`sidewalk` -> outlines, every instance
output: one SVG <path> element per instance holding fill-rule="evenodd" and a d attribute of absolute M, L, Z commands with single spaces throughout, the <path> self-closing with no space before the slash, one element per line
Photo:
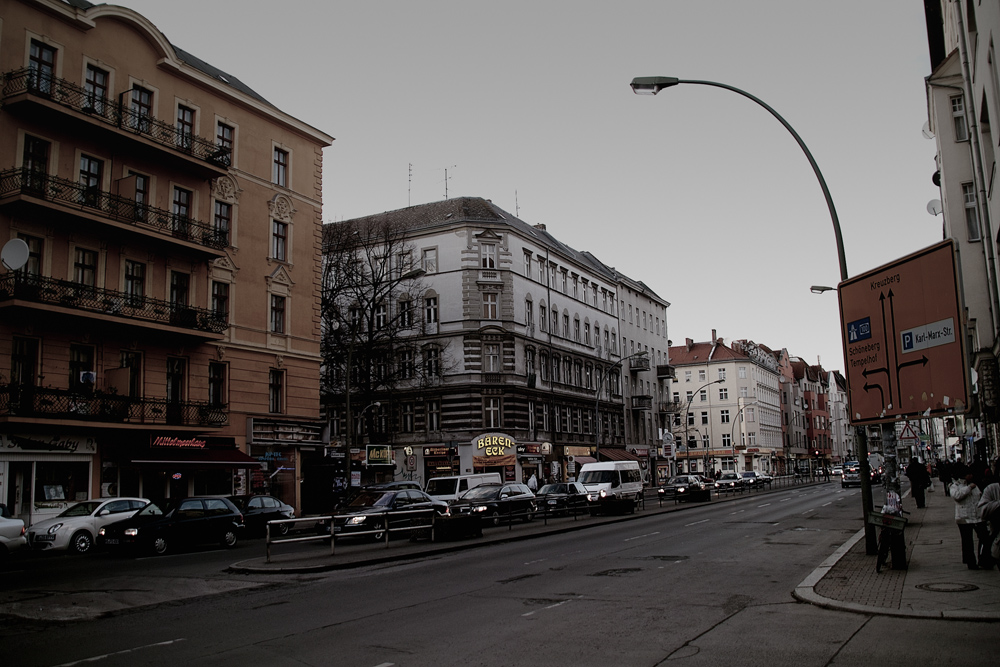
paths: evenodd
<path fill-rule="evenodd" d="M 876 556 L 867 556 L 863 528 L 825 561 L 794 590 L 797 599 L 827 608 L 863 613 L 905 617 L 965 620 L 1000 621 L 1000 572 L 995 567 L 991 570 L 970 570 L 962 563 L 959 532 L 954 520 L 954 503 L 944 492 L 941 483 L 935 480 L 932 492 L 926 494 L 925 508 L 918 509 L 907 493 L 902 502 L 909 521 L 905 530 L 908 569 L 900 571 L 884 567 L 879 575 L 875 571 Z M 881 507 L 880 494 L 876 494 L 875 508 Z"/>
<path fill-rule="evenodd" d="M 960 620 L 1000 621 L 1000 570 L 970 570 L 962 563 L 958 528 L 954 521 L 954 502 L 944 494 L 941 483 L 936 481 L 933 492 L 928 493 L 926 507 L 918 510 L 908 494 L 902 501 L 909 522 L 905 530 L 908 569 L 901 571 L 884 567 L 879 575 L 875 571 L 876 557 L 866 555 L 863 528 L 838 549 L 792 592 L 797 599 L 826 608 L 867 614 Z M 542 535 L 586 529 L 600 523 L 641 519 L 649 514 L 673 510 L 673 503 L 665 503 L 662 510 L 655 500 L 647 503 L 646 509 L 633 515 L 574 520 L 566 518 L 515 525 L 513 531 L 505 527 L 487 530 L 483 538 L 440 542 L 392 540 L 386 548 L 375 548 L 370 544 L 337 544 L 335 556 L 331 556 L 329 544 L 312 543 L 291 553 L 282 545 L 274 546 L 270 564 L 262 557 L 233 564 L 229 571 L 241 573 L 300 573 L 344 569 L 482 547 L 490 544 L 531 539 Z M 880 492 L 876 489 L 876 508 L 881 506 Z"/>

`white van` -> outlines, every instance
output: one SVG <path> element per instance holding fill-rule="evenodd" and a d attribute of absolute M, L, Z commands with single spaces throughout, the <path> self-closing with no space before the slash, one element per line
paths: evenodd
<path fill-rule="evenodd" d="M 643 488 L 641 471 L 637 461 L 610 461 L 587 463 L 582 466 L 578 478 L 590 495 L 590 511 L 592 515 L 612 510 L 635 512 L 636 504 L 641 504 L 643 499 Z"/>
<path fill-rule="evenodd" d="M 425 492 L 432 497 L 450 502 L 456 500 L 468 490 L 484 483 L 492 483 L 501 484 L 502 480 L 499 473 L 483 473 L 433 478 L 427 481 Z"/>

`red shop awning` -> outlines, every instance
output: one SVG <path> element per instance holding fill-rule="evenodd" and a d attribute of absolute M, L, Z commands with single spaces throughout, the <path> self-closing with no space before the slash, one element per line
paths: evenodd
<path fill-rule="evenodd" d="M 611 461 L 640 461 L 639 457 L 633 453 L 623 449 L 617 449 L 601 448 L 599 453 L 602 460 Z"/>

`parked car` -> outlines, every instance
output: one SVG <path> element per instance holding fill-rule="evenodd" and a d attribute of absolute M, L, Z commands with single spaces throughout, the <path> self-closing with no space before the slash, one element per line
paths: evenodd
<path fill-rule="evenodd" d="M 247 535 L 267 535 L 267 522 L 274 520 L 289 519 L 294 518 L 294 508 L 278 499 L 268 495 L 240 495 L 227 497 L 243 514 Z M 291 529 L 292 524 L 286 523 L 275 524 L 272 530 L 272 535 L 287 535 Z"/>
<path fill-rule="evenodd" d="M 589 494 L 582 484 L 574 482 L 547 484 L 541 487 L 536 494 L 536 505 L 539 510 L 550 514 L 571 513 L 583 512 L 587 511 L 589 502 Z"/>
<path fill-rule="evenodd" d="M 113 549 L 151 552 L 160 555 L 188 546 L 216 542 L 227 548 L 234 547 L 245 530 L 243 514 L 229 499 L 218 497 L 192 497 L 169 500 L 161 504 L 151 502 L 130 518 L 106 525 L 98 531 L 98 546 Z"/>
<path fill-rule="evenodd" d="M 695 500 L 710 500 L 712 486 L 707 485 L 699 475 L 680 475 L 672 477 L 662 486 L 658 490 L 659 498 L 672 499 L 676 501 Z"/>
<path fill-rule="evenodd" d="M 637 461 L 602 461 L 600 462 L 586 463 L 581 467 L 578 480 L 591 495 L 590 511 L 592 515 L 614 511 L 623 512 L 634 512 L 637 505 L 642 502 L 644 492 L 641 470 Z"/>
<path fill-rule="evenodd" d="M 430 526 L 435 516 L 445 518 L 450 517 L 451 509 L 447 502 L 433 498 L 419 489 L 384 490 L 367 489 L 357 495 L 333 517 L 333 532 L 335 536 L 346 537 L 356 533 L 379 542 L 385 538 L 386 520 L 391 534 L 396 529 L 412 528 L 414 526 Z M 408 537 L 416 537 L 419 533 L 407 529 Z"/>
<path fill-rule="evenodd" d="M 715 482 L 715 488 L 721 491 L 733 491 L 738 490 L 745 486 L 744 478 L 739 473 L 733 472 L 724 472 Z"/>
<path fill-rule="evenodd" d="M 771 484 L 772 478 L 768 475 L 755 471 L 745 471 L 740 473 L 743 478 L 745 485 L 756 488 Z"/>
<path fill-rule="evenodd" d="M 861 486 L 860 475 L 860 470 L 857 464 L 845 464 L 843 470 L 843 476 L 841 480 L 842 488 L 847 488 L 850 486 Z"/>
<path fill-rule="evenodd" d="M 485 483 L 470 489 L 451 505 L 452 513 L 460 517 L 465 516 L 477 517 L 480 528 L 485 522 L 495 526 L 515 518 L 531 522 L 537 509 L 535 495 L 525 484 L 515 483 L 498 484 L 494 483 Z"/>
<path fill-rule="evenodd" d="M 28 542 L 33 549 L 54 551 L 67 550 L 79 554 L 87 553 L 93 549 L 95 537 L 102 526 L 131 517 L 150 502 L 148 499 L 136 497 L 117 497 L 115 498 L 93 499 L 79 502 L 72 505 L 55 517 L 43 520 L 33 524 L 27 530 Z"/>
<path fill-rule="evenodd" d="M 0 516 L 0 563 L 4 560 L 12 553 L 27 547 L 26 531 L 23 520 Z"/>
<path fill-rule="evenodd" d="M 844 471 L 843 466 L 834 466 L 832 469 L 832 475 L 835 476 L 840 477 L 842 476 Z"/>

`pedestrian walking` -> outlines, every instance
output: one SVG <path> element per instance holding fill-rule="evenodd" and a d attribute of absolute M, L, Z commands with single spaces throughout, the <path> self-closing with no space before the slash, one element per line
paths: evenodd
<path fill-rule="evenodd" d="M 950 494 L 956 504 L 955 517 L 960 533 L 963 563 L 971 570 L 979 570 L 981 565 L 992 567 L 989 549 L 989 530 L 983 520 L 978 506 L 982 493 L 973 481 L 973 471 L 967 466 L 960 464 L 956 468 Z M 974 535 L 979 538 L 979 550 L 975 548 Z M 983 548 L 986 548 L 987 561 L 982 559 Z"/>
<path fill-rule="evenodd" d="M 536 492 L 538 489 L 538 481 L 535 473 L 532 473 L 527 483 L 528 488 L 533 492 Z"/>
<path fill-rule="evenodd" d="M 980 556 L 980 566 L 990 569 L 994 566 L 1000 567 L 1000 482 L 994 482 L 984 489 L 978 505 L 981 517 L 989 528 L 988 543 L 982 549 Z"/>
<path fill-rule="evenodd" d="M 927 472 L 926 466 L 915 457 L 910 460 L 905 470 L 905 474 L 909 479 L 911 486 L 911 493 L 916 503 L 917 508 L 925 508 L 925 493 L 926 489 L 930 484 L 930 478 Z"/>
<path fill-rule="evenodd" d="M 940 460 L 938 463 L 938 476 L 944 487 L 945 495 L 948 496 L 950 492 L 949 487 L 952 481 L 951 470 L 951 463 L 946 460 Z"/>

